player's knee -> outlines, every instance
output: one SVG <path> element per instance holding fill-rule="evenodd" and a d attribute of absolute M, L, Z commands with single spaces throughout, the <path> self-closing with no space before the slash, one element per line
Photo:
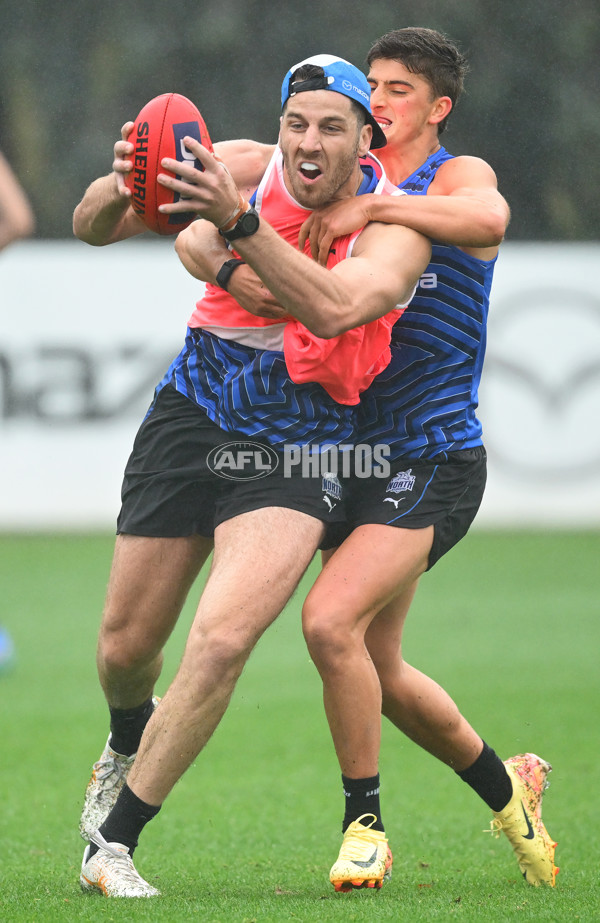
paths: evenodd
<path fill-rule="evenodd" d="M 239 675 L 258 639 L 249 627 L 233 630 L 224 626 L 216 626 L 211 630 L 191 634 L 187 645 L 186 655 L 191 662 L 202 666 L 202 671 L 208 670 L 216 676 Z"/>
<path fill-rule="evenodd" d="M 160 654 L 161 646 L 147 634 L 138 632 L 134 630 L 111 630 L 104 627 L 100 632 L 98 644 L 98 658 L 106 670 L 113 672 L 135 670 L 145 666 L 152 661 Z"/>
<path fill-rule="evenodd" d="M 105 672 L 116 674 L 136 671 L 143 667 L 153 659 L 146 651 L 142 651 L 132 646 L 115 644 L 113 639 L 109 641 L 99 644 L 98 651 L 98 660 L 102 665 Z"/>
<path fill-rule="evenodd" d="M 353 642 L 347 618 L 347 614 L 333 610 L 327 611 L 309 598 L 304 605 L 302 615 L 302 625 L 304 637 L 310 654 L 317 665 L 322 664 L 332 663 L 343 657 Z"/>

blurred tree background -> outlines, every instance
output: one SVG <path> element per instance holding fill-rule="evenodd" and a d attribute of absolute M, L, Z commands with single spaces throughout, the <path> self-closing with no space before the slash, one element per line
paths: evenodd
<path fill-rule="evenodd" d="M 39 238 L 70 238 L 72 210 L 93 178 L 111 171 L 112 146 L 124 121 L 135 116 L 147 99 L 171 90 L 192 97 L 203 113 L 213 140 L 244 136 L 270 142 L 277 140 L 280 83 L 288 67 L 312 53 L 335 52 L 362 67 L 371 41 L 392 29 L 414 24 L 439 29 L 455 40 L 471 62 L 466 91 L 444 137 L 444 144 L 455 154 L 468 153 L 488 159 L 498 174 L 500 188 L 514 211 L 508 237 L 513 240 L 597 240 L 599 224 L 600 148 L 600 8 L 597 0 L 580 0 L 573 5 L 556 0 L 422 0 L 416 13 L 414 3 L 377 0 L 351 6 L 346 0 L 327 0 L 315 5 L 275 3 L 270 0 L 77 0 L 0 0 L 0 144 L 32 200 L 38 219 Z"/>

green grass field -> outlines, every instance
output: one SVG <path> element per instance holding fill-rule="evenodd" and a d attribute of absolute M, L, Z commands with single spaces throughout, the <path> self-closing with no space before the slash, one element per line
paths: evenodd
<path fill-rule="evenodd" d="M 442 682 L 480 733 L 504 758 L 527 749 L 538 753 L 555 765 L 544 803 L 544 820 L 558 842 L 557 863 L 561 868 L 556 890 L 530 888 L 523 882 L 507 841 L 484 835 L 490 812 L 454 774 L 385 725 L 381 765 L 384 820 L 395 858 L 393 880 L 380 892 L 333 893 L 327 872 L 339 849 L 343 803 L 339 772 L 323 714 L 319 680 L 302 641 L 299 614 L 305 590 L 316 573 L 315 563 L 292 603 L 254 652 L 220 729 L 143 835 L 135 860 L 140 872 L 164 892 L 151 901 L 111 901 L 79 891 L 78 876 L 82 850 L 77 825 L 83 790 L 107 735 L 107 716 L 94 670 L 95 639 L 113 545 L 112 536 L 0 536 L 0 621 L 13 635 L 18 655 L 13 669 L 0 675 L 2 734 L 0 740 L 0 920 L 208 921 L 212 923 L 277 923 L 281 921 L 478 920 L 600 920 L 598 791 L 600 679 L 600 533 L 489 533 L 474 531 L 423 579 L 405 635 L 406 658 Z M 169 645 L 159 693 L 163 692 L 176 667 L 193 610 L 192 598 Z"/>

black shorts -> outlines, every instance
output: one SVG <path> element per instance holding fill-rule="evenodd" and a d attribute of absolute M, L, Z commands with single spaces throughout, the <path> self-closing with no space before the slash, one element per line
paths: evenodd
<path fill-rule="evenodd" d="M 157 395 L 135 438 L 133 449 L 126 466 L 121 494 L 122 504 L 117 523 L 117 533 L 161 537 L 181 537 L 196 534 L 211 538 L 217 525 L 240 514 L 265 507 L 283 507 L 297 510 L 324 522 L 327 531 L 320 546 L 324 550 L 340 543 L 340 530 L 346 525 L 341 483 L 318 476 L 303 477 L 301 471 L 287 470 L 280 455 L 265 442 L 239 433 L 224 431 L 210 420 L 202 408 L 167 384 Z"/>
<path fill-rule="evenodd" d="M 481 504 L 486 482 L 486 453 L 483 446 L 446 453 L 443 457 L 434 459 L 400 459 L 392 462 L 390 475 L 385 477 L 352 478 L 347 487 L 347 509 L 350 529 L 365 524 L 384 524 L 401 528 L 418 529 L 434 525 L 434 536 L 428 564 L 428 570 L 466 534 Z"/>

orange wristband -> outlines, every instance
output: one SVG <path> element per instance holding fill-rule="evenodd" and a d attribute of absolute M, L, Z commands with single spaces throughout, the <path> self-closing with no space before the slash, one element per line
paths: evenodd
<path fill-rule="evenodd" d="M 248 209 L 249 204 L 238 190 L 238 202 L 235 209 L 222 225 L 217 227 L 219 231 L 230 231 L 236 224 L 240 214 Z"/>

